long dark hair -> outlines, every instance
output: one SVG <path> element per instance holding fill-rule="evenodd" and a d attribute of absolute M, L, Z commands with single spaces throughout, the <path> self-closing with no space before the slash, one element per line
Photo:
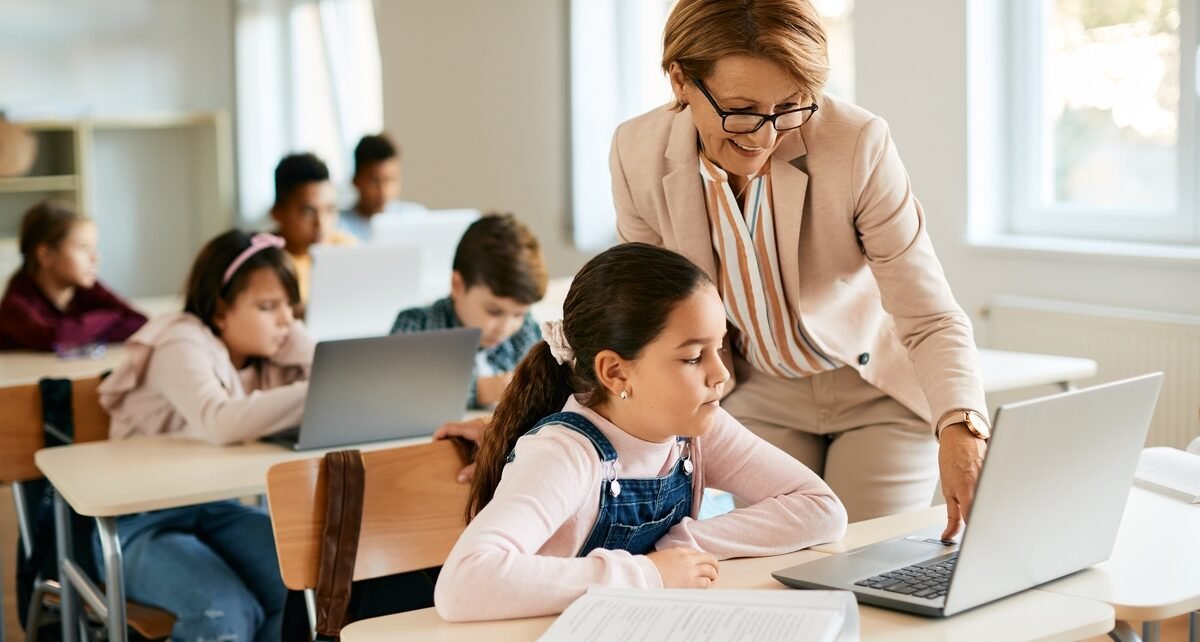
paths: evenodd
<path fill-rule="evenodd" d="M 570 395 L 580 394 L 582 404 L 593 408 L 607 399 L 607 391 L 599 384 L 594 367 L 595 358 L 602 350 L 612 350 L 625 359 L 633 360 L 660 334 L 673 308 L 710 280 L 706 274 L 688 259 L 672 251 L 642 243 L 628 243 L 611 248 L 587 262 L 574 279 L 564 303 L 563 331 L 575 355 L 575 365 L 559 365 L 545 342 L 538 342 L 518 365 L 493 416 L 492 423 L 480 442 L 466 516 L 469 521 L 490 502 L 498 485 L 507 455 L 520 437 L 539 420 L 561 410 Z"/>
<path fill-rule="evenodd" d="M 220 303 L 231 305 L 248 284 L 250 275 L 260 268 L 270 268 L 280 280 L 292 306 L 299 305 L 300 296 L 297 278 L 292 262 L 281 248 L 267 247 L 250 256 L 234 273 L 228 284 L 223 282 L 225 272 L 233 261 L 250 246 L 253 234 L 237 229 L 231 229 L 211 239 L 198 253 L 187 278 L 184 311 L 197 316 L 217 337 L 221 333 L 214 320 Z"/>

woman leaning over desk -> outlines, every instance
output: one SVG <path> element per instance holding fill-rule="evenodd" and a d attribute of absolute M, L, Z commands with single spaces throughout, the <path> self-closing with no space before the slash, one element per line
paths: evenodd
<path fill-rule="evenodd" d="M 723 402 L 726 409 L 748 427 L 824 476 L 855 521 L 928 506 L 940 470 L 948 511 L 947 537 L 954 534 L 968 511 L 990 433 L 970 322 L 952 295 L 925 228 L 925 218 L 883 119 L 821 90 L 828 74 L 826 37 L 816 10 L 808 0 L 679 0 L 665 26 L 663 63 L 676 101 L 620 125 L 615 135 L 610 159 L 619 238 L 664 246 L 682 253 L 703 268 L 718 285 L 727 312 L 735 389 Z"/>

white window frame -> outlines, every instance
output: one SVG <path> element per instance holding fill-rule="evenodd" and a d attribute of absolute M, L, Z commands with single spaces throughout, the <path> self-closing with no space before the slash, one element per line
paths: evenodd
<path fill-rule="evenodd" d="M 1180 244 L 1200 244 L 1200 204 L 1197 200 L 1197 158 L 1200 142 L 1197 136 L 1197 57 L 1200 53 L 1200 0 L 1180 0 L 1180 95 L 1176 166 L 1178 191 L 1174 210 L 1101 209 L 1091 206 L 1065 206 L 1052 203 L 1051 184 L 1045 179 L 1052 174 L 1053 152 L 1052 135 L 1042 117 L 1045 27 L 1051 22 L 1054 0 L 1009 0 L 1007 32 L 1009 37 L 1006 113 L 1003 124 L 1008 133 L 1003 151 L 1006 157 L 1007 184 L 1005 209 L 1009 214 L 1007 233 L 1022 236 L 1047 236 L 1083 239 Z"/>

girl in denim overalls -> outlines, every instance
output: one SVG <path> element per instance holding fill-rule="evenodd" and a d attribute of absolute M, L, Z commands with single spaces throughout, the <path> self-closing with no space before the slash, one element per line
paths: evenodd
<path fill-rule="evenodd" d="M 439 613 L 448 620 L 500 619 L 559 613 L 590 586 L 707 588 L 719 577 L 719 559 L 780 554 L 840 538 L 846 523 L 845 511 L 828 486 L 802 464 L 746 430 L 718 404 L 730 374 L 721 360 L 726 316 L 718 292 L 705 273 L 679 254 L 644 244 L 624 244 L 596 256 L 577 274 L 564 304 L 564 321 L 545 324 L 544 339 L 520 363 L 480 447 L 468 509 L 469 525 L 443 566 L 434 597 Z M 696 521 L 703 488 L 724 488 L 748 505 L 716 518 Z"/>

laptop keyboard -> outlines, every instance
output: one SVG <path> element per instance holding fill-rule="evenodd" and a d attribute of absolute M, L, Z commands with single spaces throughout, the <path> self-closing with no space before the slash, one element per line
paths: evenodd
<path fill-rule="evenodd" d="M 957 553 L 934 563 L 925 562 L 908 566 L 858 581 L 856 585 L 920 598 L 935 599 L 945 597 L 957 559 Z"/>

